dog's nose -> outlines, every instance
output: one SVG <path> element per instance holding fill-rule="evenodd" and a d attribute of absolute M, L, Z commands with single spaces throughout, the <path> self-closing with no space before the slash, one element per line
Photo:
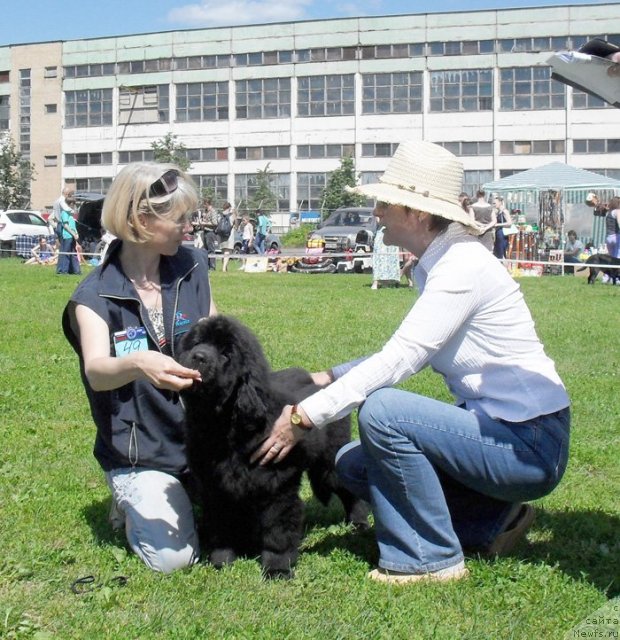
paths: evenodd
<path fill-rule="evenodd" d="M 210 350 L 200 347 L 196 347 L 192 352 L 191 356 L 193 362 L 199 365 L 202 364 L 206 364 L 210 359 Z"/>

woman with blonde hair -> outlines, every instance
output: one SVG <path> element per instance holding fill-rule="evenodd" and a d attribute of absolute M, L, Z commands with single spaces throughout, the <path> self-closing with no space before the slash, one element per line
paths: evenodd
<path fill-rule="evenodd" d="M 115 236 L 102 263 L 78 285 L 63 313 L 63 331 L 79 357 L 81 376 L 97 430 L 94 454 L 104 472 L 113 497 L 111 515 L 117 525 L 124 526 L 130 547 L 152 569 L 166 573 L 189 565 L 198 559 L 199 547 L 191 503 L 187 493 L 188 468 L 181 428 L 184 416 L 178 393 L 200 379 L 200 372 L 182 367 L 174 358 L 180 337 L 199 319 L 217 312 L 210 291 L 207 253 L 181 245 L 198 201 L 197 190 L 190 177 L 172 164 L 136 163 L 127 165 L 115 179 L 104 201 L 102 227 Z"/>

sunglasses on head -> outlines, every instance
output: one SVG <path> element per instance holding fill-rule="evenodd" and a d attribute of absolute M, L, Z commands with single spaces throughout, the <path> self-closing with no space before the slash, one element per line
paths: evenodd
<path fill-rule="evenodd" d="M 161 197 L 172 193 L 178 189 L 178 181 L 179 171 L 172 169 L 167 171 L 157 180 L 150 185 L 148 192 L 148 197 L 151 198 Z"/>

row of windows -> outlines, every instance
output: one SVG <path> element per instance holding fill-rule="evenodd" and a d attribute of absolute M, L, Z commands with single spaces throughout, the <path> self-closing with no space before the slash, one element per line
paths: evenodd
<path fill-rule="evenodd" d="M 295 206 L 298 210 L 320 209 L 322 202 L 322 195 L 330 176 L 328 172 L 322 173 L 298 173 L 296 177 L 297 195 L 297 202 Z M 234 199 L 238 209 L 242 209 L 253 199 L 259 188 L 256 174 L 235 174 L 234 179 Z M 290 201 L 290 174 L 275 174 L 270 174 L 270 188 L 277 197 L 277 208 L 281 211 L 289 211 L 293 205 Z M 212 190 L 220 201 L 228 200 L 228 175 L 193 175 L 192 177 L 199 188 Z M 493 171 L 464 171 L 463 190 L 472 194 L 485 183 L 493 180 Z M 105 193 L 111 184 L 111 178 L 94 177 L 72 179 L 78 191 L 92 191 Z M 380 174 L 373 172 L 362 172 L 359 177 L 362 184 L 376 181 Z"/>
<path fill-rule="evenodd" d="M 409 43 L 343 47 L 323 47 L 295 50 L 267 51 L 236 54 L 202 55 L 129 61 L 114 63 L 99 63 L 64 66 L 64 78 L 73 78 L 179 70 L 206 69 L 299 63 L 337 61 L 363 59 L 407 58 L 433 56 L 457 56 L 513 52 L 534 52 L 576 49 L 584 44 L 590 37 L 584 36 L 576 36 L 519 38 L 453 41 L 437 41 L 425 43 Z M 606 36 L 615 42 L 620 36 Z"/>
<path fill-rule="evenodd" d="M 494 107 L 492 69 L 430 71 L 430 112 L 464 112 L 491 111 Z M 500 70 L 500 110 L 565 109 L 566 89 L 562 83 L 552 80 L 549 67 L 517 67 Z M 362 74 L 362 114 L 423 113 L 422 72 Z M 355 74 L 333 74 L 318 76 L 305 76 L 297 78 L 297 117 L 347 116 L 355 114 Z M 291 116 L 291 78 L 263 78 L 235 81 L 236 119 L 287 118 Z M 180 83 L 176 85 L 176 121 L 183 122 L 227 120 L 229 116 L 229 82 L 204 82 L 200 83 Z M 119 94 L 119 120 L 121 124 L 168 122 L 170 118 L 169 84 L 137 87 L 121 87 Z M 87 89 L 66 92 L 65 126 L 82 127 L 112 125 L 113 89 Z"/>
<path fill-rule="evenodd" d="M 521 140 L 519 141 L 500 141 L 500 155 L 542 155 L 565 154 L 566 140 Z M 355 144 L 319 144 L 317 145 L 296 145 L 296 158 L 301 159 L 341 158 L 355 155 Z M 234 156 L 235 160 L 262 160 L 287 159 L 291 157 L 291 147 L 287 145 L 248 146 L 234 147 Z M 493 156 L 493 143 L 489 141 L 452 141 L 436 143 L 458 156 Z M 593 154 L 602 153 L 620 153 L 620 139 L 575 139 L 573 143 L 573 152 Z M 65 166 L 80 166 L 111 165 L 113 161 L 113 152 L 81 153 L 65 154 Z M 184 154 L 190 162 L 228 161 L 229 157 L 228 147 L 219 148 L 185 148 Z M 361 157 L 370 158 L 380 157 L 389 158 L 393 156 L 399 143 L 361 143 Z M 132 162 L 152 161 L 154 157 L 152 150 L 118 151 L 118 162 L 123 165 Z"/>

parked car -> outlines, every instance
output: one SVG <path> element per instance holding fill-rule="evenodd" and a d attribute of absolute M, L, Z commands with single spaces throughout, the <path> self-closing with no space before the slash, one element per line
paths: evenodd
<path fill-rule="evenodd" d="M 336 210 L 313 231 L 309 234 L 306 245 L 307 256 L 297 261 L 292 270 L 299 272 L 316 273 L 345 272 L 349 271 L 364 272 L 372 270 L 372 250 L 377 229 L 377 224 L 373 207 L 343 207 Z"/>
<path fill-rule="evenodd" d="M 7 210 L 5 211 L 0 211 L 0 249 L 3 254 L 13 255 L 16 249 L 16 239 L 20 236 L 25 236 L 35 239 L 41 236 L 54 236 L 54 231 L 38 212 L 29 210 Z"/>

